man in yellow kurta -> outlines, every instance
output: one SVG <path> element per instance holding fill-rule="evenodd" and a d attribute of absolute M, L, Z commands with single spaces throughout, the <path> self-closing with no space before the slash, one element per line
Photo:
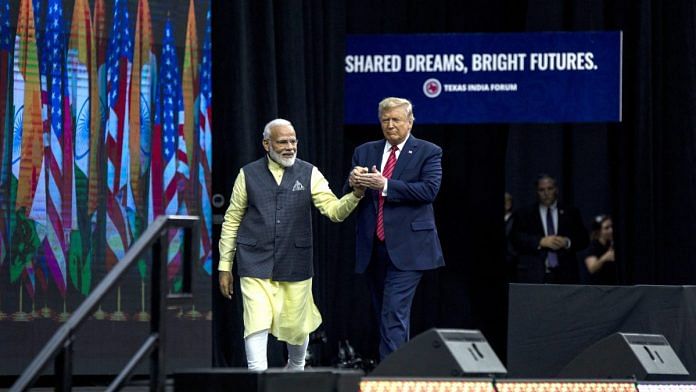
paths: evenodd
<path fill-rule="evenodd" d="M 321 324 L 321 317 L 312 297 L 313 263 L 311 205 L 334 222 L 341 222 L 356 208 L 365 189 L 357 188 L 338 199 L 331 190 L 326 179 L 316 167 L 297 158 L 297 137 L 292 124 L 286 120 L 276 119 L 266 125 L 263 132 L 263 145 L 268 154 L 262 158 L 243 166 L 235 181 L 230 202 L 223 222 L 220 243 L 219 282 L 222 295 L 229 299 L 232 295 L 233 279 L 231 272 L 232 263 L 236 253 L 243 301 L 243 311 L 245 347 L 249 369 L 261 371 L 267 369 L 266 346 L 269 332 L 288 345 L 288 370 L 303 370 L 309 335 Z"/>

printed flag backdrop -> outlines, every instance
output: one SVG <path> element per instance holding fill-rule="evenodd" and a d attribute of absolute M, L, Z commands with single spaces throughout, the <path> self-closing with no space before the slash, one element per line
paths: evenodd
<path fill-rule="evenodd" d="M 212 121 L 210 15 L 210 3 L 206 0 L 0 0 L 0 325 L 13 322 L 25 325 L 38 320 L 64 321 L 159 214 L 201 215 L 200 259 L 195 262 L 194 278 L 208 285 L 190 307 L 178 309 L 177 318 L 191 320 L 210 320 L 209 279 L 212 267 L 211 236 L 211 125 Z M 93 316 L 94 321 L 148 321 L 150 259 L 143 258 Z M 168 275 L 174 292 L 181 288 L 182 235 L 172 230 L 168 259 Z"/>

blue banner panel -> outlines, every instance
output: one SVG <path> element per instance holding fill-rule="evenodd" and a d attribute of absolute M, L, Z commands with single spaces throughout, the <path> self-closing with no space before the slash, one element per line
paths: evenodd
<path fill-rule="evenodd" d="M 348 35 L 345 62 L 345 123 L 350 124 L 369 124 L 377 122 L 377 104 L 383 97 L 394 96 L 408 98 L 413 102 L 418 123 L 432 124 L 449 123 L 553 123 L 621 121 L 622 32 L 546 32 L 538 33 L 375 35 Z"/>

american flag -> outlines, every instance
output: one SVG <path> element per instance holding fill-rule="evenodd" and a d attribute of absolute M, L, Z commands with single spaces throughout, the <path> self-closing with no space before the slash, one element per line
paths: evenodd
<path fill-rule="evenodd" d="M 73 168 L 72 128 L 69 104 L 66 92 L 66 73 L 64 68 L 66 47 L 63 29 L 62 0 L 50 0 L 47 11 L 45 40 L 47 56 L 47 73 L 49 81 L 49 108 L 50 136 L 45 157 L 47 172 L 46 201 L 46 237 L 48 245 L 45 249 L 47 263 L 53 279 L 61 294 L 65 295 L 67 280 L 66 255 L 71 227 L 76 224 L 72 206 Z"/>
<path fill-rule="evenodd" d="M 48 52 L 45 47 L 45 40 L 44 35 L 45 26 L 42 22 L 44 21 L 42 9 L 42 4 L 46 4 L 45 0 L 33 0 L 36 37 L 40 75 L 41 89 L 42 113 L 42 117 L 44 125 L 44 131 L 47 135 L 50 131 L 50 123 L 48 117 L 48 106 L 47 65 L 47 58 Z"/>
<path fill-rule="evenodd" d="M 127 0 L 115 0 L 113 27 L 107 55 L 107 101 L 108 111 L 106 123 L 107 188 L 106 203 L 107 212 L 106 223 L 106 264 L 109 269 L 123 257 L 130 243 L 130 234 L 128 229 L 126 208 L 131 208 L 128 176 L 130 159 L 127 140 L 129 139 L 129 105 L 130 85 L 132 61 L 132 44 L 127 5 Z"/>
<path fill-rule="evenodd" d="M 163 138 L 162 119 L 163 85 L 163 77 L 159 74 L 164 71 L 169 72 L 165 67 L 164 62 L 161 60 L 155 86 L 152 109 L 153 124 L 151 137 L 150 152 L 149 190 L 148 195 L 148 224 L 152 223 L 157 216 L 165 214 L 164 205 L 164 173 Z M 171 73 L 167 73 L 167 79 L 171 84 Z"/>
<path fill-rule="evenodd" d="M 211 184 L 212 154 L 212 102 L 211 69 L 211 26 L 210 9 L 206 14 L 206 26 L 200 71 L 199 126 L 199 177 L 201 209 L 200 213 L 202 225 L 201 234 L 201 262 L 204 269 L 208 274 L 212 274 L 212 253 L 211 249 L 212 229 Z"/>
<path fill-rule="evenodd" d="M 48 96 L 47 75 L 47 51 L 45 47 L 44 32 L 44 22 L 41 0 L 33 0 L 37 50 L 39 67 L 39 74 L 41 97 L 41 114 L 43 133 L 43 143 L 45 147 L 49 147 L 50 133 L 50 124 L 48 116 L 48 106 L 49 100 Z M 46 148 L 44 148 L 44 154 L 42 160 L 39 178 L 29 217 L 36 225 L 37 233 L 38 237 L 41 242 L 41 246 L 45 248 L 49 246 L 46 240 L 46 225 L 48 221 L 46 211 L 47 204 L 46 195 L 47 166 L 46 165 Z M 48 288 L 48 279 L 51 275 L 47 262 L 46 251 L 42 258 L 40 252 L 36 258 L 36 264 L 39 268 L 36 269 L 36 276 L 44 293 Z"/>
<path fill-rule="evenodd" d="M 48 105 L 49 101 L 47 88 L 47 51 L 45 47 L 45 28 L 42 7 L 42 1 L 45 9 L 46 2 L 41 0 L 32 0 L 34 15 L 35 35 L 37 50 L 39 69 L 39 75 L 41 95 L 41 117 L 43 122 L 44 146 L 48 146 L 48 136 L 50 132 L 50 124 L 48 116 Z M 31 210 L 30 217 L 38 222 L 44 223 L 45 215 L 45 180 L 44 176 L 45 172 L 44 163 L 42 159 L 41 175 Z"/>
<path fill-rule="evenodd" d="M 151 154 L 149 178 L 148 207 L 148 224 L 152 223 L 157 216 L 164 214 L 164 195 L 163 172 L 163 140 L 162 135 L 161 94 L 159 86 L 155 91 L 153 106 L 153 125 L 151 139 Z"/>
<path fill-rule="evenodd" d="M 163 141 L 162 148 L 164 167 L 163 179 L 164 193 L 164 209 L 166 214 L 186 214 L 186 200 L 182 198 L 180 194 L 185 187 L 189 177 L 188 161 L 183 127 L 184 123 L 184 111 L 179 68 L 171 22 L 167 20 L 165 27 L 159 77 L 162 132 Z M 170 238 L 168 261 L 169 278 L 172 278 L 178 272 L 181 260 L 181 236 L 177 234 Z"/>

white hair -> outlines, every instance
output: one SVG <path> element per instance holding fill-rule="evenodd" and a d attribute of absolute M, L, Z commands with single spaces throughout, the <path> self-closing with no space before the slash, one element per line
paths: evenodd
<path fill-rule="evenodd" d="M 279 126 L 288 126 L 293 127 L 291 122 L 287 120 L 280 118 L 278 118 L 271 121 L 265 125 L 263 132 L 263 140 L 265 140 L 270 139 L 271 133 L 272 128 Z"/>
<path fill-rule="evenodd" d="M 378 118 L 382 119 L 381 118 L 382 114 L 386 111 L 401 107 L 405 110 L 408 119 L 413 122 L 415 118 L 413 114 L 413 108 L 412 104 L 408 99 L 395 97 L 387 97 L 380 102 L 378 106 Z"/>
<path fill-rule="evenodd" d="M 296 153 L 290 158 L 286 158 L 281 155 L 271 148 L 268 152 L 270 158 L 277 163 L 284 167 L 290 167 L 294 165 L 296 158 Z"/>

